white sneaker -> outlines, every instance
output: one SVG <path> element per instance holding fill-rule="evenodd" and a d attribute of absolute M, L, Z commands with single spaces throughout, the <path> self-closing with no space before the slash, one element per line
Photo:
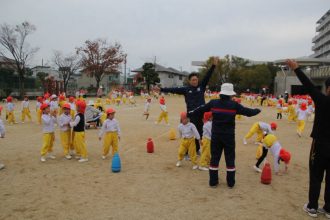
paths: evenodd
<path fill-rule="evenodd" d="M 254 164 L 253 168 L 256 172 L 261 173 L 263 171 L 255 165 Z"/>
<path fill-rule="evenodd" d="M 298 131 L 297 130 L 297 134 L 300 138 L 301 137 L 301 133 Z"/>
<path fill-rule="evenodd" d="M 83 163 L 83 162 L 87 162 L 88 160 L 88 158 L 82 158 L 78 160 L 78 162 Z"/>
<path fill-rule="evenodd" d="M 47 157 L 47 158 L 52 159 L 56 159 L 56 156 L 52 155 L 54 154 L 49 154 Z"/>
<path fill-rule="evenodd" d="M 66 154 L 68 155 L 65 155 L 65 158 L 69 160 L 73 158 L 72 157 L 70 154 Z"/>
<path fill-rule="evenodd" d="M 5 167 L 5 165 L 4 164 L 0 164 L 0 170 L 4 169 Z"/>
<path fill-rule="evenodd" d="M 180 167 L 181 165 L 181 161 L 178 161 L 176 164 L 177 167 Z"/>
<path fill-rule="evenodd" d="M 208 171 L 210 169 L 206 167 L 199 166 L 199 170 L 204 171 Z"/>
<path fill-rule="evenodd" d="M 325 215 L 326 217 L 326 218 L 330 219 L 330 213 L 325 211 L 323 208 L 318 208 L 317 212 Z"/>
<path fill-rule="evenodd" d="M 260 142 L 255 142 L 255 145 L 260 145 L 262 143 Z"/>
<path fill-rule="evenodd" d="M 198 169 L 198 165 L 195 165 L 191 168 L 194 170 Z"/>
<path fill-rule="evenodd" d="M 242 144 L 247 145 L 247 141 L 244 137 L 243 142 L 244 143 Z"/>
<path fill-rule="evenodd" d="M 40 159 L 41 162 L 46 162 L 46 159 L 43 155 Z"/>
<path fill-rule="evenodd" d="M 77 160 L 81 159 L 81 156 L 77 155 L 76 154 L 75 159 L 79 159 Z"/>
<path fill-rule="evenodd" d="M 70 150 L 70 153 L 68 153 L 72 156 L 75 154 L 74 151 L 75 150 Z"/>
<path fill-rule="evenodd" d="M 106 156 L 103 155 L 102 158 L 104 161 L 106 158 Z"/>
<path fill-rule="evenodd" d="M 307 202 L 305 205 L 304 203 L 303 210 L 307 213 L 308 213 L 309 216 L 316 218 L 317 216 L 317 210 L 308 208 L 307 206 L 308 206 Z"/>

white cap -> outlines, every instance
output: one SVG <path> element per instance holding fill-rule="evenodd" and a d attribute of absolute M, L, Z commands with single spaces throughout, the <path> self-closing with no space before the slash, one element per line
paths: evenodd
<path fill-rule="evenodd" d="M 52 94 L 50 98 L 53 99 L 58 97 L 54 94 L 53 95 Z"/>
<path fill-rule="evenodd" d="M 94 101 L 93 100 L 89 100 L 88 102 L 88 106 L 94 105 Z"/>
<path fill-rule="evenodd" d="M 232 96 L 237 94 L 235 93 L 233 88 L 233 84 L 229 83 L 225 83 L 221 85 L 221 88 L 220 95 L 223 95 Z"/>

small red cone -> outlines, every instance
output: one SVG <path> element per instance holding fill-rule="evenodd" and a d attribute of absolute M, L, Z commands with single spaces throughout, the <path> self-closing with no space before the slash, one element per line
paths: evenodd
<path fill-rule="evenodd" d="M 153 153 L 154 151 L 154 144 L 152 138 L 148 138 L 147 143 L 147 152 L 149 153 Z"/>
<path fill-rule="evenodd" d="M 261 175 L 261 183 L 266 184 L 270 184 L 271 182 L 272 177 L 270 164 L 267 161 L 263 168 Z"/>

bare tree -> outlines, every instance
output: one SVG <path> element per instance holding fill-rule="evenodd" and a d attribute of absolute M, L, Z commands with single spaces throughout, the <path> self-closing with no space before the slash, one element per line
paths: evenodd
<path fill-rule="evenodd" d="M 84 46 L 77 48 L 77 54 L 80 54 L 81 58 L 81 65 L 85 73 L 91 77 L 95 78 L 97 85 L 98 89 L 100 82 L 104 76 L 109 74 L 113 74 L 118 71 L 119 64 L 123 62 L 125 58 L 123 53 L 121 50 L 121 46 L 118 42 L 113 45 L 109 44 L 106 40 L 99 39 L 92 41 L 86 41 Z"/>
<path fill-rule="evenodd" d="M 67 90 L 68 83 L 72 76 L 80 67 L 80 61 L 78 55 L 72 55 L 74 54 L 68 55 L 63 55 L 62 52 L 58 51 L 54 51 L 54 55 L 53 60 L 54 64 L 57 66 L 59 71 L 62 76 L 64 85 L 64 91 L 66 94 Z"/>
<path fill-rule="evenodd" d="M 25 78 L 27 74 L 27 68 L 28 64 L 31 60 L 32 56 L 38 51 L 38 48 L 31 48 L 27 42 L 26 43 L 26 38 L 36 30 L 35 26 L 26 21 L 16 26 L 11 26 L 7 24 L 0 25 L 0 44 L 4 50 L 0 50 L 0 55 L 4 57 L 9 53 L 15 61 L 15 66 L 17 70 L 19 78 L 19 86 L 20 96 L 23 97 L 25 92 L 24 91 L 24 84 Z"/>

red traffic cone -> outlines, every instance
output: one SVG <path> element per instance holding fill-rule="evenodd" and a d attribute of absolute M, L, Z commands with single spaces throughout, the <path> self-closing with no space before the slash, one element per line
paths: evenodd
<path fill-rule="evenodd" d="M 263 168 L 261 175 L 261 183 L 266 184 L 270 184 L 271 182 L 272 177 L 270 164 L 267 162 L 266 162 Z"/>
<path fill-rule="evenodd" d="M 148 138 L 147 143 L 147 152 L 149 153 L 153 153 L 154 151 L 154 144 L 152 138 Z"/>

